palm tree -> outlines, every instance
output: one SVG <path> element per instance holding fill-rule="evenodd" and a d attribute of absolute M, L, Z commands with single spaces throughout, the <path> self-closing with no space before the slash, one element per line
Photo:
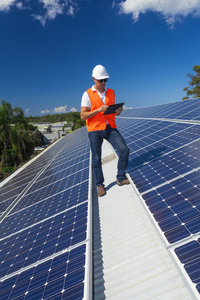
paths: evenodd
<path fill-rule="evenodd" d="M 3 149 L 1 154 L 1 158 L 0 171 L 1 172 L 3 164 L 4 164 L 8 165 L 9 161 L 13 160 L 12 156 L 14 156 L 14 162 L 18 156 L 21 162 L 22 158 L 22 149 L 24 146 L 24 144 L 17 131 L 16 126 L 20 124 L 24 126 L 26 126 L 26 122 L 24 116 L 23 110 L 19 107 L 12 108 L 11 104 L 5 100 L 1 100 L 0 113 L 0 140 L 2 144 L 3 142 Z"/>
<path fill-rule="evenodd" d="M 8 173 L 16 168 L 20 163 L 29 159 L 34 152 L 34 148 L 35 146 L 44 144 L 43 135 L 39 131 L 37 127 L 30 124 L 25 119 L 23 110 L 19 107 L 12 108 L 11 104 L 3 99 L 0 106 L 0 178 L 4 177 L 4 173 Z"/>
<path fill-rule="evenodd" d="M 70 112 L 70 117 L 69 115 L 68 121 L 71 121 L 72 123 L 72 125 L 71 130 L 74 131 L 74 130 L 82 127 L 83 126 L 85 126 L 85 121 L 82 121 L 80 118 L 80 113 L 76 112 Z"/>

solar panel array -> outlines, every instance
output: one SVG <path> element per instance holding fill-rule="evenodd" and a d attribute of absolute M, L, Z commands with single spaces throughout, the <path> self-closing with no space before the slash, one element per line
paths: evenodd
<path fill-rule="evenodd" d="M 86 127 L 75 132 L 68 134 L 53 145 L 34 161 L 1 187 L 0 194 L 0 217 L 2 221 L 0 225 L 0 299 L 84 299 L 88 299 L 90 294 L 91 278 L 91 216 L 90 181 L 90 149 L 87 136 Z"/>
<path fill-rule="evenodd" d="M 90 161 L 90 148 L 85 127 L 75 132 L 69 134 L 61 139 L 1 187 L 0 194 L 0 300 L 50 299 L 88 299 L 91 292 L 91 206 L 90 186 L 91 182 Z M 200 99 L 195 99 L 151 107 L 124 111 L 122 116 L 116 120 L 118 127 L 130 149 L 130 156 L 128 172 L 137 189 L 146 210 L 152 220 L 172 258 L 187 282 L 193 294 L 198 298 L 200 291 L 200 158 L 199 150 L 200 142 Z"/>
<path fill-rule="evenodd" d="M 128 169 L 128 173 L 136 187 L 144 205 L 150 217 L 155 225 L 161 236 L 174 261 L 188 282 L 193 294 L 199 297 L 200 289 L 200 189 L 200 99 L 182 101 L 141 109 L 133 109 L 124 111 L 122 117 L 117 119 L 117 124 L 120 131 L 123 135 L 130 149 L 130 159 Z"/>

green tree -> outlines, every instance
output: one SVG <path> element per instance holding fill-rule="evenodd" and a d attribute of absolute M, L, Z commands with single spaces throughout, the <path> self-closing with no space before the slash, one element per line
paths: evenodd
<path fill-rule="evenodd" d="M 16 168 L 20 163 L 28 159 L 34 151 L 34 147 L 43 143 L 43 138 L 42 134 L 38 131 L 37 127 L 27 123 L 26 119 L 25 119 L 23 110 L 19 107 L 12 108 L 11 104 L 3 99 L 0 106 L 0 177 L 2 177 L 2 174 L 5 175 L 3 169 L 5 169 L 10 172 L 11 170 Z"/>
<path fill-rule="evenodd" d="M 61 130 L 66 133 L 67 131 L 65 132 L 65 128 L 67 128 L 71 126 L 72 125 L 70 125 L 67 123 L 65 123 L 62 128 L 63 129 Z M 68 131 L 68 132 L 69 132 L 70 131 Z"/>
<path fill-rule="evenodd" d="M 72 130 L 73 132 L 74 130 L 82 127 L 83 126 L 85 126 L 85 122 L 80 119 L 80 113 L 78 112 L 70 112 L 70 117 L 69 115 L 68 121 L 72 123 L 71 131 Z"/>
<path fill-rule="evenodd" d="M 187 93 L 187 96 L 183 97 L 182 100 L 190 99 L 195 98 L 196 98 L 200 97 L 200 65 L 196 65 L 193 67 L 193 71 L 197 73 L 195 74 L 197 75 L 187 74 L 187 78 L 188 77 L 191 79 L 189 83 L 189 86 L 184 88 L 183 90 Z"/>
<path fill-rule="evenodd" d="M 18 135 L 16 131 L 15 125 L 20 124 L 26 124 L 26 122 L 24 116 L 23 110 L 19 107 L 12 108 L 11 104 L 8 102 L 4 100 L 1 101 L 0 112 L 0 140 L 2 144 L 3 142 L 3 149 L 1 152 L 1 156 L 0 173 L 5 159 L 6 164 L 8 164 L 13 156 L 13 154 L 10 148 L 15 152 L 19 151 L 19 155 L 20 157 L 21 153 L 19 146 L 20 144 Z"/>

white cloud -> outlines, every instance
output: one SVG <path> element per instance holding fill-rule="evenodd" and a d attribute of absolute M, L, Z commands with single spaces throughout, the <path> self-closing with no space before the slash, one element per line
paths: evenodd
<path fill-rule="evenodd" d="M 125 104 L 123 107 L 124 110 L 133 109 L 132 107 L 127 107 Z"/>
<path fill-rule="evenodd" d="M 47 109 L 42 111 L 41 110 L 41 114 L 46 114 L 47 112 L 47 114 L 51 112 Z"/>
<path fill-rule="evenodd" d="M 46 23 L 46 18 L 43 16 L 32 14 L 32 17 L 36 20 L 40 22 L 44 27 Z"/>
<path fill-rule="evenodd" d="M 17 2 L 16 5 L 17 8 L 20 9 L 25 9 L 25 8 L 22 2 Z"/>
<path fill-rule="evenodd" d="M 29 111 L 28 107 L 26 110 L 25 108 L 25 115 L 27 115 Z"/>
<path fill-rule="evenodd" d="M 17 1 L 15 0 L 0 0 L 0 11 L 8 11 L 11 6 Z"/>
<path fill-rule="evenodd" d="M 68 15 L 69 15 L 73 16 L 78 9 L 77 7 L 76 0 L 69 0 L 71 1 L 63 0 L 38 0 L 39 2 L 42 6 L 44 12 L 41 14 L 32 14 L 33 18 L 39 21 L 40 21 L 43 26 L 45 25 L 47 20 L 51 20 L 55 19 L 57 15 L 61 15 L 65 13 Z"/>
<path fill-rule="evenodd" d="M 70 112 L 77 112 L 77 109 L 74 107 L 70 109 Z"/>
<path fill-rule="evenodd" d="M 52 110 L 52 113 L 64 113 L 68 112 L 67 109 L 67 105 L 64 106 L 56 107 Z M 47 114 L 51 112 L 47 109 L 46 110 L 42 110 L 41 113 L 42 114 Z M 77 109 L 74 107 L 70 109 L 70 112 L 77 112 Z"/>
<path fill-rule="evenodd" d="M 36 20 L 37 20 L 44 26 L 48 20 L 52 20 L 56 18 L 58 14 L 59 15 L 65 14 L 67 15 L 74 16 L 74 15 L 79 9 L 77 4 L 79 0 L 33 0 L 38 3 L 37 4 L 36 6 L 38 10 L 39 11 L 34 11 L 34 7 L 31 7 L 31 3 L 30 0 L 0 0 L 0 11 L 3 11 L 7 12 L 13 6 L 21 10 L 22 9 L 26 9 L 31 10 L 31 16 Z M 27 8 L 26 4 L 30 5 Z"/>
<path fill-rule="evenodd" d="M 68 15 L 74 16 L 75 12 L 75 7 L 71 5 L 70 5 L 67 12 Z"/>
<path fill-rule="evenodd" d="M 140 14 L 144 14 L 149 11 L 161 14 L 171 28 L 173 28 L 175 22 L 181 18 L 179 17 L 185 17 L 189 15 L 200 16 L 200 0 L 126 0 L 119 3 L 120 8 L 120 12 L 126 14 L 132 14 L 133 19 L 135 22 L 138 21 Z"/>
<path fill-rule="evenodd" d="M 66 109 L 67 109 L 67 105 L 64 106 L 56 107 L 53 109 L 54 114 L 55 113 L 63 113 L 67 112 Z"/>

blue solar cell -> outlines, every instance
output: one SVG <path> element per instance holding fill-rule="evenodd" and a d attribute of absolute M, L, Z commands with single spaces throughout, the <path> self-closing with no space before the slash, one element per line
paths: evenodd
<path fill-rule="evenodd" d="M 175 180 L 170 183 L 173 187 L 176 187 L 177 191 L 180 185 L 181 187 L 188 183 L 188 182 L 185 178 L 181 177 L 182 178 L 179 178 Z"/>
<path fill-rule="evenodd" d="M 69 261 L 67 272 L 69 273 L 73 272 L 77 269 L 81 267 L 79 266 L 84 266 L 85 264 L 85 255 L 81 256 L 74 261 L 70 262 Z"/>
<path fill-rule="evenodd" d="M 17 278 L 17 276 L 14 276 L 2 282 L 0 286 L 0 295 L 1 299 L 5 299 L 6 296 L 8 299 L 8 296 L 10 293 L 12 289 L 13 285 L 14 285 Z"/>
<path fill-rule="evenodd" d="M 198 283 L 200 282 L 200 258 L 198 258 L 191 262 L 185 264 L 185 266 L 184 266 L 186 271 L 190 277 L 193 282 L 197 284 Z"/>
<path fill-rule="evenodd" d="M 45 287 L 41 286 L 40 287 L 29 292 L 28 291 L 26 295 L 25 293 L 25 296 L 24 300 L 26 299 L 27 300 L 42 299 L 43 294 L 44 290 L 44 288 Z"/>
<path fill-rule="evenodd" d="M 170 208 L 167 208 L 163 210 L 156 213 L 154 213 L 154 217 L 157 222 L 159 222 L 163 220 L 174 216 L 174 214 Z"/>
<path fill-rule="evenodd" d="M 181 192 L 181 193 L 184 197 L 189 199 L 197 195 L 200 195 L 200 189 L 196 187 L 193 186 L 192 188 L 186 190 Z"/>
<path fill-rule="evenodd" d="M 16 198 L 17 197 L 13 197 L 9 199 L 8 199 L 5 201 L 0 202 L 0 213 L 3 213 L 12 203 Z"/>
<path fill-rule="evenodd" d="M 9 296 L 9 299 L 14 299 L 18 297 L 23 295 L 24 297 L 24 290 L 26 290 L 27 289 L 29 284 L 29 280 L 24 281 L 21 285 L 19 285 L 15 286 L 11 292 Z"/>
<path fill-rule="evenodd" d="M 175 216 L 165 219 L 162 220 L 158 223 L 160 227 L 163 232 L 166 232 L 170 230 L 175 229 L 178 227 L 179 228 L 181 224 L 181 221 Z"/>
<path fill-rule="evenodd" d="M 78 270 L 69 274 L 66 278 L 64 288 L 67 289 L 82 282 L 83 282 L 84 278 L 84 274 L 85 272 L 84 268 L 82 268 Z"/>
<path fill-rule="evenodd" d="M 194 196 L 193 196 L 189 199 L 190 203 L 194 206 L 199 205 L 199 194 L 198 194 Z"/>
<path fill-rule="evenodd" d="M 200 217 L 199 217 L 197 218 L 196 218 L 192 220 L 187 222 L 187 227 L 189 231 L 193 234 L 198 233 L 196 232 L 200 232 Z"/>
<path fill-rule="evenodd" d="M 62 291 L 65 279 L 64 275 L 63 277 L 60 277 L 52 282 L 47 282 L 45 288 L 43 295 L 43 299 L 47 299 L 51 297 L 55 294 L 60 293 L 58 292 Z"/>
<path fill-rule="evenodd" d="M 200 185 L 200 173 L 197 171 L 195 171 L 189 174 L 185 175 L 185 178 L 195 185 Z"/>
<path fill-rule="evenodd" d="M 196 287 L 199 293 L 200 293 L 200 284 L 197 284 Z"/>
<path fill-rule="evenodd" d="M 148 199 L 144 202 L 146 202 L 146 205 L 150 207 L 150 208 L 155 205 L 158 204 L 160 204 L 162 202 L 162 198 L 155 192 L 155 194 L 154 194 L 151 192 L 148 193 L 144 195 L 146 197 L 144 198 L 143 196 L 144 200 L 145 198 Z M 149 198 L 147 198 L 148 196 L 149 194 Z M 151 194 L 153 195 L 150 195 Z"/>
<path fill-rule="evenodd" d="M 157 189 L 155 190 L 159 193 L 157 194 L 161 194 L 163 199 L 171 198 L 172 196 L 177 195 L 177 192 L 174 188 L 173 190 L 170 184 L 165 184 L 164 186 Z"/>
<path fill-rule="evenodd" d="M 185 264 L 189 262 L 193 261 L 198 258 L 200 258 L 200 245 L 198 241 L 193 241 L 191 242 L 190 242 L 185 245 L 179 247 L 175 249 L 175 252 L 179 259 L 182 264 Z"/>
<path fill-rule="evenodd" d="M 200 212 L 195 208 L 191 208 L 189 209 L 188 209 L 183 212 L 178 213 L 178 216 L 180 220 L 184 223 L 185 223 L 191 220 L 196 218 L 200 218 Z"/>
<path fill-rule="evenodd" d="M 167 199 L 165 199 L 165 203 L 166 202 L 168 206 L 172 206 L 176 205 L 176 204 L 181 202 L 181 203 L 186 199 L 180 194 L 175 194 L 175 195 Z"/>
<path fill-rule="evenodd" d="M 193 184 L 189 182 L 185 182 L 181 185 L 177 185 L 179 186 L 175 185 L 176 190 L 182 194 L 183 196 L 184 192 L 185 191 L 190 190 L 195 187 L 193 185 Z"/>
<path fill-rule="evenodd" d="M 174 243 L 181 240 L 182 239 L 187 237 L 190 236 L 190 233 L 184 225 L 179 225 L 181 226 L 177 226 L 172 229 L 167 231 L 164 233 L 166 237 L 169 242 L 170 243 Z"/>
<path fill-rule="evenodd" d="M 66 300 L 72 300 L 74 299 L 79 300 L 83 299 L 83 295 L 84 285 L 82 284 L 78 284 L 78 285 L 72 288 L 67 289 L 63 294 L 63 299 Z"/>
<path fill-rule="evenodd" d="M 163 199 L 159 196 L 158 197 L 158 193 L 154 190 L 151 191 L 144 194 L 143 195 L 143 199 L 146 200 L 154 200 L 156 196 L 158 199 L 159 197 L 158 201 Z"/>
<path fill-rule="evenodd" d="M 167 208 L 167 204 L 163 201 L 156 204 L 152 204 L 152 202 L 149 206 L 149 208 L 152 214 L 156 214 L 157 212 L 162 211 Z M 146 203 L 148 206 L 147 200 Z"/>
<path fill-rule="evenodd" d="M 171 204 L 171 210 L 176 214 L 178 214 L 182 212 L 182 211 L 186 211 L 190 209 L 191 207 L 192 209 L 192 205 L 187 201 L 182 201 L 180 202 L 179 202 L 175 204 Z"/>

